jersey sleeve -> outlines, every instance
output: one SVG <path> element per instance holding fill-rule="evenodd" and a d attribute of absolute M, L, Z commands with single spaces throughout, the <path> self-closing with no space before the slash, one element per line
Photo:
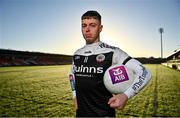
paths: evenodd
<path fill-rule="evenodd" d="M 128 54 L 119 48 L 116 48 L 114 52 L 112 65 L 119 64 L 123 64 L 124 60 L 125 60 L 130 56 Z"/>
<path fill-rule="evenodd" d="M 76 96 L 75 83 L 75 78 L 73 69 L 74 63 L 73 61 L 72 63 L 70 71 L 69 78 L 69 79 L 71 87 L 73 98 L 77 97 Z"/>
<path fill-rule="evenodd" d="M 125 65 L 126 66 L 131 69 L 132 69 L 132 70 L 135 74 L 135 76 L 136 74 L 135 79 L 132 85 L 124 92 L 128 97 L 130 99 L 132 97 L 145 87 L 151 78 L 151 74 L 149 70 L 143 66 L 140 62 L 135 59 L 132 59 L 128 61 Z"/>

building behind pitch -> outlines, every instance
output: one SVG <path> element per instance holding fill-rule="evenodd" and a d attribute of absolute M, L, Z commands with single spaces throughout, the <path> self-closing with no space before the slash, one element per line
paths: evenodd
<path fill-rule="evenodd" d="M 180 70 L 180 49 L 177 49 L 173 54 L 168 57 L 167 56 L 167 60 L 165 63 L 161 63 L 164 65 L 174 69 Z"/>

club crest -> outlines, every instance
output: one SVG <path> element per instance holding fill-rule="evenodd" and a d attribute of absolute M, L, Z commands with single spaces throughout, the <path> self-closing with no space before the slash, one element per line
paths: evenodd
<path fill-rule="evenodd" d="M 97 54 L 96 61 L 99 62 L 103 62 L 105 59 L 105 55 L 101 54 L 99 54 L 98 56 Z"/>

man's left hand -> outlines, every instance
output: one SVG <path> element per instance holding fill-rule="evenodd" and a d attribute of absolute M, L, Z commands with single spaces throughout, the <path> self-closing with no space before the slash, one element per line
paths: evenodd
<path fill-rule="evenodd" d="M 108 102 L 108 104 L 109 104 L 111 108 L 116 108 L 120 110 L 124 108 L 128 100 L 128 98 L 126 94 L 122 93 L 123 94 L 112 95 L 114 96 L 110 98 Z"/>

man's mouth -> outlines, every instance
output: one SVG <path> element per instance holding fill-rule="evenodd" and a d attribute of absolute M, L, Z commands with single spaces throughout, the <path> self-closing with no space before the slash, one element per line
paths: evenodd
<path fill-rule="evenodd" d="M 93 36 L 90 34 L 85 34 L 86 39 L 87 38 L 91 38 Z"/>

